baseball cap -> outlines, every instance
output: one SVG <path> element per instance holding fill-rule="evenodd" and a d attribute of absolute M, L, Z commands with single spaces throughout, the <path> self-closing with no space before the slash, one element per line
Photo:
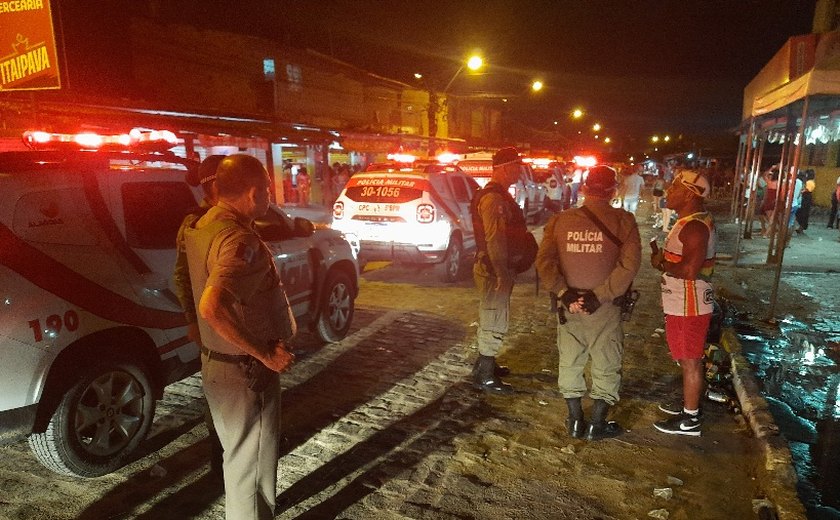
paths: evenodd
<path fill-rule="evenodd" d="M 205 184 L 216 179 L 216 174 L 219 164 L 227 156 L 221 155 L 210 155 L 201 162 L 198 169 L 199 184 Z"/>
<path fill-rule="evenodd" d="M 499 150 L 493 155 L 492 162 L 493 167 L 497 167 L 513 163 L 517 163 L 520 162 L 520 157 L 518 151 L 513 147 L 506 147 Z"/>
<path fill-rule="evenodd" d="M 613 168 L 603 165 L 599 165 L 589 169 L 584 185 L 588 188 L 600 192 L 608 192 L 617 186 L 616 176 L 616 172 Z"/>
<path fill-rule="evenodd" d="M 680 183 L 697 196 L 705 198 L 710 194 L 711 188 L 708 179 L 695 170 L 681 170 L 674 179 L 674 183 Z"/>

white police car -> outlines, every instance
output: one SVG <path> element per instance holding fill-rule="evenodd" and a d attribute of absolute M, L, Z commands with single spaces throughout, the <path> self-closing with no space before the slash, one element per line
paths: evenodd
<path fill-rule="evenodd" d="M 470 213 L 470 202 L 473 195 L 479 188 L 473 179 L 454 166 L 433 161 L 420 161 L 410 156 L 397 156 L 393 162 L 371 165 L 365 171 L 353 175 L 334 203 L 332 228 L 359 239 L 359 263 L 378 260 L 388 260 L 406 263 L 437 264 L 442 265 L 442 278 L 448 282 L 453 282 L 463 276 L 467 265 L 466 258 L 474 252 L 476 245 Z"/>
<path fill-rule="evenodd" d="M 24 138 L 33 150 L 0 153 L 0 407 L 0 443 L 5 444 L 27 437 L 32 451 L 45 466 L 60 474 L 88 477 L 104 475 L 127 463 L 153 423 L 156 402 L 166 385 L 194 373 L 199 367 L 199 348 L 187 339 L 185 321 L 172 287 L 176 232 L 185 214 L 197 207 L 196 191 L 184 182 L 186 172 L 198 164 L 159 149 L 171 147 L 175 136 L 170 133 L 134 132 L 115 137 L 87 133 L 74 135 L 28 132 Z M 338 341 L 349 331 L 358 287 L 358 264 L 349 244 L 339 233 L 329 229 L 317 230 L 306 219 L 291 219 L 275 206 L 260 227 L 275 257 L 298 320 L 309 323 L 324 341 Z"/>

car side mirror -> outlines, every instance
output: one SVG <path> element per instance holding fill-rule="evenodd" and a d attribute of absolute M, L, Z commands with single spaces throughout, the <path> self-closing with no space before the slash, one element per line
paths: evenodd
<path fill-rule="evenodd" d="M 314 232 L 314 226 L 312 222 L 305 218 L 301 217 L 296 217 L 294 220 L 294 232 L 295 236 L 304 238 L 312 236 Z"/>

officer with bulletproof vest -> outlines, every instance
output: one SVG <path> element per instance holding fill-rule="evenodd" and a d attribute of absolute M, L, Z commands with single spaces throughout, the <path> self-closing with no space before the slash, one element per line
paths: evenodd
<path fill-rule="evenodd" d="M 227 520 L 266 520 L 274 518 L 280 423 L 280 386 L 277 374 L 289 367 L 293 360 L 287 341 L 294 335 L 296 325 L 272 253 L 253 228 L 254 220 L 263 216 L 269 208 L 270 180 L 267 172 L 258 159 L 244 154 L 236 154 L 223 159 L 216 170 L 217 204 L 184 232 L 188 264 L 194 300 L 198 303 L 198 321 L 201 338 L 201 363 L 202 385 L 224 452 L 225 511 Z"/>
<path fill-rule="evenodd" d="M 553 294 L 559 295 L 557 344 L 559 352 L 558 387 L 565 399 L 568 409 L 567 427 L 571 437 L 595 440 L 620 435 L 623 430 L 615 421 L 607 421 L 608 409 L 619 400 L 623 346 L 622 314 L 621 301 L 640 267 L 641 247 L 639 231 L 634 216 L 625 210 L 612 207 L 610 203 L 616 192 L 616 171 L 606 166 L 591 168 L 582 186 L 583 205 L 555 215 L 546 225 L 536 260 L 536 268 L 544 287 Z M 581 399 L 587 390 L 583 369 L 590 358 L 592 387 L 589 392 L 593 403 L 589 424 L 584 419 Z"/>
<path fill-rule="evenodd" d="M 536 251 L 536 243 L 532 234 L 528 232 L 522 211 L 508 191 L 509 186 L 518 180 L 522 165 L 517 149 L 510 147 L 499 149 L 493 157 L 493 171 L 490 181 L 474 195 L 471 205 L 471 213 L 477 246 L 476 259 L 473 269 L 474 280 L 480 296 L 479 311 L 479 328 L 477 337 L 479 356 L 473 369 L 474 386 L 484 391 L 501 394 L 512 394 L 512 386 L 503 382 L 500 377 L 508 374 L 510 369 L 497 365 L 496 359 L 508 328 L 510 300 L 516 274 L 531 267 Z"/>

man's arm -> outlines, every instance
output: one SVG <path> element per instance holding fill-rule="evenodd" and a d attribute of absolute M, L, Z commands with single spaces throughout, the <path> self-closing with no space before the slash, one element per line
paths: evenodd
<path fill-rule="evenodd" d="M 556 223 L 559 216 L 553 216 L 544 227 L 542 240 L 539 246 L 535 261 L 535 267 L 542 285 L 548 291 L 560 295 L 568 288 L 564 277 L 560 269 L 560 259 L 555 236 Z"/>
<path fill-rule="evenodd" d="M 188 330 L 187 335 L 189 339 L 201 345 L 200 333 L 197 322 L 196 310 L 185 247 L 184 240 L 184 231 L 193 219 L 189 215 L 184 221 L 178 231 L 176 238 L 176 246 L 177 254 L 173 274 L 175 293 L 182 307 L 187 324 Z"/>
<path fill-rule="evenodd" d="M 492 192 L 481 199 L 478 210 L 484 226 L 487 254 L 497 279 L 497 288 L 511 286 L 513 282 L 513 277 L 508 266 L 507 222 L 506 221 L 505 204 L 501 197 Z"/>
<path fill-rule="evenodd" d="M 286 349 L 282 341 L 278 341 L 275 345 L 261 345 L 242 324 L 243 320 L 237 308 L 237 303 L 233 294 L 222 288 L 208 285 L 203 292 L 199 305 L 199 313 L 213 329 L 217 333 L 224 339 L 257 359 L 270 369 L 276 372 L 281 372 L 291 364 L 293 357 Z"/>

